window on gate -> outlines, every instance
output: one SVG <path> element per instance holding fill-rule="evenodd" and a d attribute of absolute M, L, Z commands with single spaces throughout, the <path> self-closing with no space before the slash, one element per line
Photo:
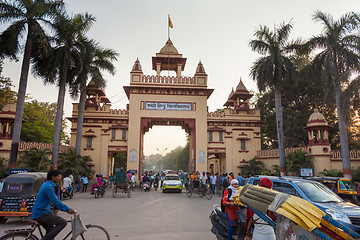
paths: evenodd
<path fill-rule="evenodd" d="M 239 140 L 242 142 L 240 142 L 241 146 L 241 151 L 246 151 L 246 140 L 244 139 Z"/>
<path fill-rule="evenodd" d="M 92 136 L 88 136 L 87 139 L 86 149 L 87 148 L 92 148 L 92 139 L 93 137 Z"/>
<path fill-rule="evenodd" d="M 209 141 L 213 141 L 213 132 L 211 131 L 209 131 Z"/>
<path fill-rule="evenodd" d="M 223 142 L 223 132 L 221 131 L 219 131 L 219 142 Z"/>
<path fill-rule="evenodd" d="M 125 140 L 126 138 L 126 129 L 123 129 L 122 132 L 122 140 Z"/>
<path fill-rule="evenodd" d="M 116 139 L 116 129 L 114 128 L 113 127 L 112 132 L 111 139 Z"/>

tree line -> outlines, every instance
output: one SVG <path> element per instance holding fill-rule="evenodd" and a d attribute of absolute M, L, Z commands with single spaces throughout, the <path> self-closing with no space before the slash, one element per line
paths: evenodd
<path fill-rule="evenodd" d="M 290 40 L 290 34 L 293 26 L 292 22 L 280 24 L 272 30 L 266 26 L 261 26 L 254 34 L 255 38 L 248 43 L 252 50 L 262 55 L 253 63 L 250 74 L 257 84 L 260 93 L 265 93 L 259 100 L 258 105 L 262 110 L 262 119 L 269 121 L 263 127 L 263 146 L 279 147 L 280 174 L 285 176 L 286 170 L 285 154 L 284 150 L 285 146 L 302 144 L 306 138 L 300 129 L 304 124 L 303 119 L 305 110 L 312 111 L 316 106 L 330 111 L 334 121 L 336 120 L 339 134 L 338 139 L 341 150 L 344 176 L 351 179 L 351 169 L 349 155 L 349 137 L 348 133 L 352 113 L 358 116 L 359 93 L 360 79 L 359 75 L 360 65 L 360 15 L 356 13 L 347 13 L 338 19 L 317 10 L 312 17 L 314 21 L 323 25 L 323 31 L 307 40 L 300 39 Z M 289 89 L 293 91 L 287 96 Z M 272 126 L 276 125 L 276 133 Z M 334 137 L 332 144 L 336 144 Z M 304 91 L 309 95 L 303 95 Z M 298 134 L 300 138 L 293 136 Z M 323 105 L 314 106 L 319 103 Z M 284 135 L 284 128 L 287 135 Z M 289 140 L 297 139 L 293 142 Z"/>
<path fill-rule="evenodd" d="M 54 125 L 52 160 L 52 164 L 56 167 L 58 163 L 63 115 L 63 109 L 66 90 L 70 92 L 71 96 L 75 99 L 80 95 L 78 118 L 78 131 L 76 142 L 76 154 L 80 153 L 82 127 L 86 94 L 85 90 L 88 81 L 92 80 L 98 87 L 105 87 L 106 83 L 101 72 L 106 71 L 114 75 L 115 68 L 112 62 L 117 60 L 118 53 L 112 49 L 101 47 L 97 41 L 86 36 L 87 33 L 96 20 L 94 16 L 88 13 L 78 14 L 67 14 L 65 3 L 61 0 L 44 0 L 40 1 L 34 0 L 12 0 L 0 2 L 0 22 L 10 25 L 0 34 L 0 58 L 18 59 L 23 48 L 24 50 L 19 83 L 19 87 L 16 97 L 16 113 L 12 136 L 12 140 L 9 165 L 16 166 L 19 143 L 21 136 L 27 84 L 30 67 L 34 76 L 42 78 L 45 84 L 55 85 L 59 88 Z"/>

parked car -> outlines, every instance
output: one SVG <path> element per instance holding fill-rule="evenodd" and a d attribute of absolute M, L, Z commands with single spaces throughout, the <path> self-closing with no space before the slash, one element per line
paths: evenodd
<path fill-rule="evenodd" d="M 316 181 L 309 180 L 297 177 L 285 177 L 263 176 L 256 176 L 250 178 L 248 184 L 258 185 L 262 177 L 267 177 L 271 179 L 273 183 L 273 189 L 277 191 L 282 192 L 296 196 L 304 199 L 312 203 L 320 209 L 330 215 L 334 219 L 340 222 L 360 234 L 360 207 L 351 203 L 345 201 L 338 196 L 332 191 L 324 185 Z"/>
<path fill-rule="evenodd" d="M 350 179 L 348 179 L 341 177 L 310 177 L 306 179 L 317 181 L 322 183 L 329 188 L 345 201 L 349 201 L 357 205 L 360 205 L 360 199 L 357 192 L 352 184 Z"/>
<path fill-rule="evenodd" d="M 182 184 L 179 175 L 175 174 L 167 174 L 165 177 L 163 184 L 163 193 L 170 191 L 182 192 Z"/>
<path fill-rule="evenodd" d="M 19 217 L 24 218 L 30 216 L 32 212 L 32 208 L 35 202 L 36 197 L 41 186 L 46 180 L 48 174 L 40 172 L 34 172 L 30 173 L 20 173 L 11 175 L 5 178 L 4 185 L 2 191 L 0 195 L 0 223 L 5 223 L 8 218 L 15 217 Z"/>

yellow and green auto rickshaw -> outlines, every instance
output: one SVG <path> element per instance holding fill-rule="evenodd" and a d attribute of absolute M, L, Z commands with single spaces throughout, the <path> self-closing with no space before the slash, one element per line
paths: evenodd
<path fill-rule="evenodd" d="M 330 177 L 324 176 L 326 177 L 312 177 L 311 180 L 317 181 L 322 183 L 325 185 L 334 192 L 340 197 L 346 201 L 352 202 L 353 203 L 357 205 L 360 205 L 360 199 L 357 192 L 355 187 L 352 183 L 350 179 L 345 178 L 341 177 Z"/>

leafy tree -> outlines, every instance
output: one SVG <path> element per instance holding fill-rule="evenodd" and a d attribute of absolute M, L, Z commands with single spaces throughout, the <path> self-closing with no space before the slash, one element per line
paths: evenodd
<path fill-rule="evenodd" d="M 127 169 L 127 157 L 122 153 L 120 153 L 116 155 L 114 161 L 114 167 L 116 168 L 120 168 L 122 167 L 123 169 Z"/>
<path fill-rule="evenodd" d="M 9 172 L 9 168 L 8 167 L 5 163 L 6 162 L 6 158 L 2 157 L 0 157 L 0 177 L 4 177 L 8 176 Z"/>
<path fill-rule="evenodd" d="M 313 168 L 313 157 L 310 156 L 305 152 L 299 149 L 298 149 L 293 152 L 288 154 L 286 157 L 286 166 L 287 166 L 286 170 L 286 174 L 289 175 L 290 172 L 293 176 L 299 176 L 300 174 L 300 169 L 303 168 Z"/>
<path fill-rule="evenodd" d="M 20 162 L 19 160 L 18 165 L 21 167 L 28 168 L 32 172 L 45 172 L 49 170 L 52 165 L 51 161 L 49 159 L 51 152 L 49 149 L 40 150 L 36 148 L 31 148 L 30 150 L 26 150 L 20 157 Z"/>
<path fill-rule="evenodd" d="M 325 176 L 338 177 L 343 177 L 343 172 L 337 169 L 333 169 L 329 170 L 325 169 L 321 172 L 318 173 Z"/>
<path fill-rule="evenodd" d="M 71 173 L 75 173 L 75 177 L 79 174 L 82 176 L 91 176 L 95 173 L 94 172 L 90 167 L 89 165 L 92 161 L 90 157 L 86 156 L 82 157 L 81 155 L 77 154 L 76 155 L 76 150 L 72 148 L 71 147 L 68 151 L 68 152 L 60 154 L 59 159 L 59 163 L 58 168 L 62 173 L 65 176 L 67 176 L 71 174 Z"/>
<path fill-rule="evenodd" d="M 11 89 L 13 86 L 12 82 L 9 78 L 2 76 L 3 66 L 3 61 L 0 60 L 0 111 L 6 104 L 10 103 L 11 100 L 15 100 L 17 92 L 16 94 L 16 92 L 11 90 Z"/>
<path fill-rule="evenodd" d="M 264 165 L 263 162 L 257 160 L 256 157 L 255 157 L 248 161 L 247 160 L 247 164 L 243 169 L 242 167 L 241 174 L 243 176 L 247 176 L 260 175 L 264 169 Z"/>
<path fill-rule="evenodd" d="M 113 75 L 115 74 L 115 68 L 111 61 L 118 60 L 115 58 L 119 55 L 114 50 L 101 48 L 98 43 L 93 40 L 89 40 L 85 38 L 81 37 L 80 40 L 82 44 L 82 48 L 80 50 L 82 65 L 82 69 L 76 79 L 75 84 L 71 84 L 71 94 L 75 99 L 80 91 L 80 97 L 77 122 L 76 143 L 75 147 L 78 154 L 80 154 L 81 146 L 82 132 L 85 106 L 86 90 L 87 80 L 90 79 L 99 87 L 105 87 L 106 82 L 102 75 L 101 71 L 106 71 Z"/>
<path fill-rule="evenodd" d="M 20 77 L 17 100 L 15 120 L 13 130 L 11 150 L 10 154 L 9 165 L 15 165 L 17 157 L 20 138 L 23 113 L 27 84 L 30 62 L 32 54 L 32 47 L 35 42 L 39 49 L 45 50 L 48 45 L 48 39 L 44 31 L 45 27 L 51 27 L 52 20 L 61 10 L 63 5 L 63 1 L 51 0 L 44 0 L 40 1 L 34 0 L 10 0 L 8 1 L 0 1 L 0 21 L 3 23 L 10 23 L 9 27 L 0 34 L 0 58 L 8 57 L 16 59 L 18 54 L 24 48 L 21 45 L 21 39 L 26 36 L 23 59 Z"/>
<path fill-rule="evenodd" d="M 62 119 L 66 88 L 66 84 L 73 84 L 76 76 L 80 73 L 82 66 L 82 60 L 80 56 L 81 41 L 79 41 L 90 28 L 95 20 L 93 16 L 89 14 L 76 14 L 71 18 L 65 15 L 57 16 L 54 26 L 56 33 L 54 40 L 55 47 L 53 49 L 49 49 L 50 53 L 49 57 L 44 57 L 39 50 L 37 51 L 34 60 L 33 72 L 44 79 L 48 83 L 56 83 L 59 88 L 57 104 L 57 109 L 55 121 L 54 139 L 53 144 L 52 161 L 55 166 L 58 161 Z"/>
<path fill-rule="evenodd" d="M 280 168 L 282 177 L 285 173 L 285 159 L 284 144 L 283 123 L 283 119 L 281 97 L 281 82 L 286 81 L 292 82 L 295 79 L 296 67 L 288 56 L 291 51 L 295 50 L 294 44 L 299 44 L 300 40 L 291 45 L 288 40 L 292 26 L 291 22 L 287 24 L 283 23 L 272 32 L 267 26 L 260 26 L 259 30 L 256 31 L 254 35 L 257 39 L 251 40 L 249 44 L 252 50 L 265 56 L 260 58 L 252 65 L 250 75 L 257 83 L 258 88 L 260 92 L 263 92 L 270 88 L 274 90 L 275 99 L 276 121 L 279 151 Z"/>
<path fill-rule="evenodd" d="M 304 49 L 316 51 L 316 55 L 311 64 L 315 79 L 321 79 L 320 83 L 327 89 L 330 97 L 336 102 L 341 148 L 344 176 L 351 179 L 351 168 L 349 156 L 349 152 L 347 130 L 347 117 L 349 113 L 348 109 L 350 104 L 350 99 L 358 90 L 360 86 L 360 77 L 351 81 L 351 77 L 359 71 L 360 65 L 360 55 L 359 50 L 360 46 L 359 25 L 359 16 L 353 13 L 349 13 L 344 15 L 337 20 L 334 20 L 333 17 L 317 10 L 313 16 L 314 21 L 322 23 L 324 27 L 322 33 L 313 37 L 304 45 Z"/>

